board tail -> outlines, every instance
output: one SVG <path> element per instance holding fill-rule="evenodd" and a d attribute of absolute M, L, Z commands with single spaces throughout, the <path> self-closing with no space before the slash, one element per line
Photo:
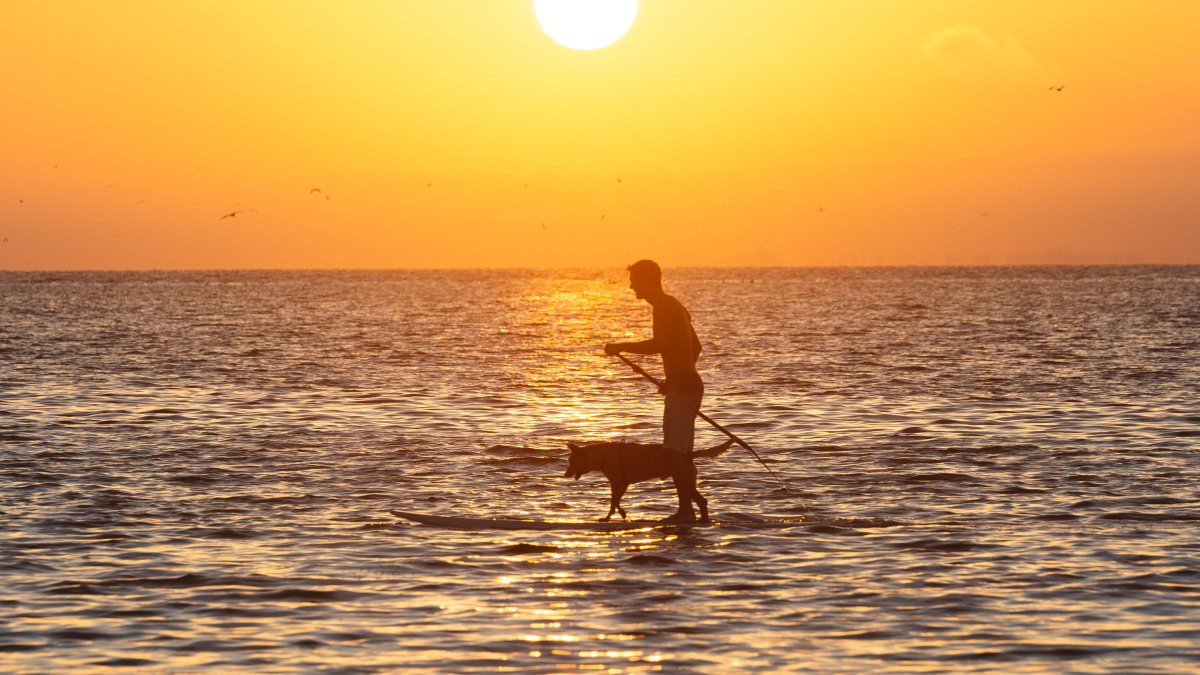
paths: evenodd
<path fill-rule="evenodd" d="M 703 450 L 692 452 L 692 457 L 715 458 L 723 454 L 730 449 L 734 442 L 733 439 L 729 439 L 717 446 Z"/>

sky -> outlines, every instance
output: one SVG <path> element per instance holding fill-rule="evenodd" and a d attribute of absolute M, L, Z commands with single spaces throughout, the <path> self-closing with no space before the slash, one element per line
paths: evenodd
<path fill-rule="evenodd" d="M 6 0 L 0 33 L 0 270 L 77 270 L 322 268 L 617 267 L 648 256 L 667 266 L 1200 263 L 1200 3 L 1193 0 L 642 0 L 629 33 L 607 48 L 578 52 L 555 43 L 538 24 L 531 0 L 74 0 Z"/>

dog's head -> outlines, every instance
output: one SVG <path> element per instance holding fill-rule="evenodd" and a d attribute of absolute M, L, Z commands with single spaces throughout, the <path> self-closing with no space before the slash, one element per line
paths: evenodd
<path fill-rule="evenodd" d="M 575 444 L 567 441 L 567 445 L 569 449 L 568 464 L 564 477 L 569 477 L 573 476 L 576 480 L 580 479 L 582 475 L 592 470 L 584 447 Z"/>

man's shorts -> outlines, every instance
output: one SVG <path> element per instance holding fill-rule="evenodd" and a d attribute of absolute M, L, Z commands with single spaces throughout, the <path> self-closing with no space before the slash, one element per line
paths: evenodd
<path fill-rule="evenodd" d="M 695 420 L 698 414 L 703 396 L 703 389 L 688 388 L 681 390 L 668 389 L 665 395 L 663 422 L 663 447 L 687 454 L 694 449 Z"/>

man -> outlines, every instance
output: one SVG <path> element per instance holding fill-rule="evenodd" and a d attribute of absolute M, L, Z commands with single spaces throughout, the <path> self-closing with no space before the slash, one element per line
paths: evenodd
<path fill-rule="evenodd" d="M 672 522 L 695 521 L 695 513 L 683 486 L 697 483 L 697 471 L 690 455 L 694 442 L 694 425 L 703 396 L 704 384 L 695 366 L 702 348 L 692 325 L 689 312 L 676 298 L 665 293 L 661 284 L 661 268 L 652 260 L 639 260 L 628 267 L 630 286 L 637 298 L 646 300 L 653 308 L 653 338 L 637 342 L 605 344 L 605 353 L 611 357 L 624 352 L 643 354 L 661 354 L 665 376 L 660 392 L 665 395 L 663 421 L 663 446 L 670 451 L 671 471 L 679 502 L 679 509 L 666 520 Z"/>

